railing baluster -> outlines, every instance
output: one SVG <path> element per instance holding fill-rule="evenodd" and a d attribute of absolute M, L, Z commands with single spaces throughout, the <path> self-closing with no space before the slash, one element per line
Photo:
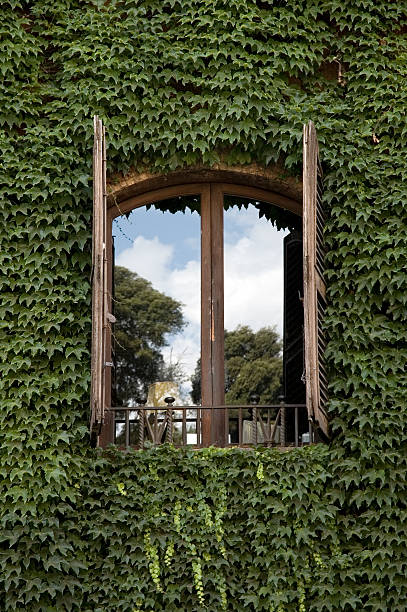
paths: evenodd
<path fill-rule="evenodd" d="M 138 440 L 138 444 L 139 448 L 143 448 L 144 446 L 144 433 L 145 423 L 144 421 L 145 417 L 144 413 L 144 409 L 141 409 L 137 412 L 139 412 L 139 421 Z"/>
<path fill-rule="evenodd" d="M 224 427 L 225 437 L 224 441 L 225 447 L 229 447 L 230 426 L 229 419 L 229 410 L 227 407 L 224 411 Z"/>
<path fill-rule="evenodd" d="M 299 438 L 298 419 L 298 406 L 295 406 L 295 446 L 298 447 L 299 445 Z"/>
<path fill-rule="evenodd" d="M 197 443 L 200 447 L 202 445 L 201 434 L 201 410 L 198 406 L 196 409 L 196 427 Z"/>
<path fill-rule="evenodd" d="M 280 443 L 282 447 L 286 447 L 286 414 L 285 409 L 284 396 L 279 396 L 280 404 Z"/>
<path fill-rule="evenodd" d="M 166 433 L 165 438 L 165 442 L 171 444 L 173 443 L 173 405 L 175 401 L 174 397 L 169 396 L 164 398 L 164 400 L 167 405 L 166 417 L 167 425 Z"/>
<path fill-rule="evenodd" d="M 173 442 L 173 412 L 172 408 L 168 408 L 167 411 L 167 424 L 166 437 L 165 439 L 166 443 L 172 444 Z"/>
<path fill-rule="evenodd" d="M 256 406 L 253 406 L 252 411 L 252 426 L 251 439 L 251 443 L 255 445 L 257 444 L 257 410 Z"/>
<path fill-rule="evenodd" d="M 124 423 L 124 432 L 120 434 L 120 446 L 128 447 L 132 445 L 142 449 L 147 438 L 152 440 L 154 445 L 159 445 L 163 443 L 174 443 L 176 423 L 180 422 L 182 427 L 180 444 L 188 445 L 188 422 L 195 423 L 196 440 L 194 447 L 203 447 L 202 430 L 202 413 L 206 408 L 213 414 L 223 412 L 226 419 L 230 406 L 218 405 L 210 407 L 192 406 L 174 406 L 175 398 L 166 398 L 167 407 L 145 407 L 139 399 L 137 407 L 114 407 L 107 409 L 114 413 L 113 423 Z M 298 447 L 302 445 L 302 416 L 306 410 L 305 404 L 286 404 L 281 396 L 279 405 L 259 405 L 259 396 L 250 396 L 250 404 L 231 406 L 237 416 L 231 417 L 233 424 L 233 444 L 245 445 L 246 444 L 270 446 L 278 445 L 284 447 L 290 446 Z M 130 427 L 134 420 L 130 417 L 134 411 L 137 415 L 138 430 L 136 437 L 132 435 Z M 222 422 L 221 418 L 211 422 L 210 432 L 212 443 L 216 442 L 216 433 L 214 424 Z M 248 410 L 251 415 L 251 420 L 247 422 L 249 439 L 244 438 L 245 416 Z M 309 443 L 314 443 L 315 433 L 311 423 L 309 423 Z M 280 431 L 280 440 L 276 441 L 277 431 Z M 229 446 L 229 440 L 224 440 L 225 446 Z M 176 417 L 178 411 L 183 414 Z M 273 416 L 277 409 L 277 417 Z M 179 435 L 176 439 L 179 444 Z"/>
<path fill-rule="evenodd" d="M 186 414 L 186 410 L 187 409 L 183 408 L 182 415 L 182 444 L 186 446 L 187 444 L 187 425 Z"/>
<path fill-rule="evenodd" d="M 125 417 L 125 445 L 127 449 L 130 445 L 130 433 L 129 414 L 129 410 L 126 410 Z"/>
<path fill-rule="evenodd" d="M 252 406 L 252 433 L 251 431 L 252 444 L 257 445 L 258 437 L 257 432 L 258 434 L 257 411 L 257 405 L 259 402 L 260 398 L 258 395 L 254 394 L 250 396 L 250 402 Z"/>
<path fill-rule="evenodd" d="M 158 440 L 158 412 L 156 409 L 154 412 L 154 433 L 153 437 L 154 439 L 153 441 L 154 445 L 160 444 L 162 440 Z"/>

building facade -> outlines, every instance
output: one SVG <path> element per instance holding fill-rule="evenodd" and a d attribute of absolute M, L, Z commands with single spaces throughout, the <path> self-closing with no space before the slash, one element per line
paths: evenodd
<path fill-rule="evenodd" d="M 405 2 L 265 1 L 132 0 L 88 3 L 41 0 L 37 2 L 3 2 L 0 22 L 3 29 L 1 139 L 1 342 L 0 420 L 1 553 L 0 610 L 36 611 L 260 610 L 404 610 L 407 594 L 405 572 L 406 404 L 406 135 L 407 7 Z M 137 181 L 148 180 L 162 189 L 162 181 L 178 172 L 259 174 L 283 196 L 295 200 L 302 191 L 302 126 L 312 120 L 317 130 L 324 181 L 327 305 L 324 317 L 330 440 L 284 453 L 274 449 L 148 447 L 141 451 L 90 448 L 89 431 L 91 381 L 92 159 L 94 114 L 104 120 L 108 142 L 107 180 L 110 188 L 135 197 Z"/>

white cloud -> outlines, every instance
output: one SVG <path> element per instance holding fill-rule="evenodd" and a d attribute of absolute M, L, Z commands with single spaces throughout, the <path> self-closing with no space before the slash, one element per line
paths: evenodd
<path fill-rule="evenodd" d="M 135 272 L 144 278 L 148 279 L 155 287 L 161 290 L 160 286 L 165 280 L 166 275 L 170 267 L 174 252 L 174 246 L 170 244 L 163 244 L 156 235 L 153 239 L 147 239 L 142 236 L 137 236 L 131 247 L 124 250 L 116 257 L 116 265 L 123 266 Z"/>
<path fill-rule="evenodd" d="M 197 360 L 200 355 L 200 261 L 191 260 L 181 269 L 172 268 L 171 263 L 174 252 L 174 246 L 162 243 L 157 236 L 150 240 L 138 235 L 131 247 L 121 252 L 116 258 L 116 265 L 124 266 L 150 281 L 156 289 L 180 301 L 183 305 L 184 316 L 188 324 L 183 333 L 170 338 L 170 346 L 165 348 L 163 353 L 167 362 L 171 359 L 182 363 L 188 376 L 194 371 Z"/>
<path fill-rule="evenodd" d="M 283 285 L 282 256 L 282 232 L 278 232 L 265 220 L 259 221 L 256 210 L 240 211 L 233 209 L 225 213 L 225 327 L 232 330 L 239 324 L 247 324 L 256 330 L 267 325 L 275 325 L 282 335 Z M 147 239 L 142 236 L 138 236 L 131 247 L 121 252 L 116 259 L 116 264 L 124 266 L 151 281 L 154 287 L 181 302 L 184 306 L 184 315 L 188 323 L 184 332 L 171 338 L 171 346 L 163 351 L 168 362 L 172 350 L 172 359 L 183 363 L 188 376 L 193 372 L 200 353 L 200 261 L 190 259 L 184 267 L 177 269 L 171 265 L 174 254 L 175 245 L 162 243 L 159 238 Z"/>
<path fill-rule="evenodd" d="M 232 330 L 239 324 L 248 324 L 255 330 L 268 325 L 275 325 L 281 335 L 282 330 L 283 295 L 282 242 L 283 234 L 274 229 L 268 221 L 249 218 L 250 224 L 246 225 L 245 235 L 233 243 L 228 240 L 228 234 L 226 230 L 225 254 L 225 327 Z M 227 213 L 224 218 L 227 221 Z"/>

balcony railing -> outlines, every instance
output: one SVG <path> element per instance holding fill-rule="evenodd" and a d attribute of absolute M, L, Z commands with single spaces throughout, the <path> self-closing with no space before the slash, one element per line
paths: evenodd
<path fill-rule="evenodd" d="M 301 446 L 313 442 L 313 433 L 307 419 L 306 406 L 302 404 L 287 404 L 283 402 L 276 405 L 242 405 L 236 406 L 224 405 L 211 407 L 174 405 L 174 399 L 168 397 L 166 407 L 153 407 L 142 405 L 134 407 L 110 407 L 114 414 L 114 442 L 122 447 L 132 447 L 141 449 L 147 444 L 157 445 L 168 443 L 178 446 L 189 446 L 197 448 L 213 445 L 222 447 L 259 445 L 273 447 Z"/>

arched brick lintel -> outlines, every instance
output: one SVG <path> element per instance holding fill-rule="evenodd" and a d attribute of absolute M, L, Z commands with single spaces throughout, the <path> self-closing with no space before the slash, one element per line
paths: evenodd
<path fill-rule="evenodd" d="M 263 167 L 257 164 L 253 164 L 242 166 L 228 166 L 224 164 L 218 164 L 212 167 L 199 166 L 162 173 L 139 172 L 132 170 L 124 176 L 113 175 L 108 182 L 108 207 L 110 208 L 134 197 L 155 190 L 178 185 L 186 185 L 192 183 L 227 183 L 252 187 L 275 193 L 302 205 L 302 181 L 298 178 L 287 175 L 285 170 L 280 166 Z"/>

